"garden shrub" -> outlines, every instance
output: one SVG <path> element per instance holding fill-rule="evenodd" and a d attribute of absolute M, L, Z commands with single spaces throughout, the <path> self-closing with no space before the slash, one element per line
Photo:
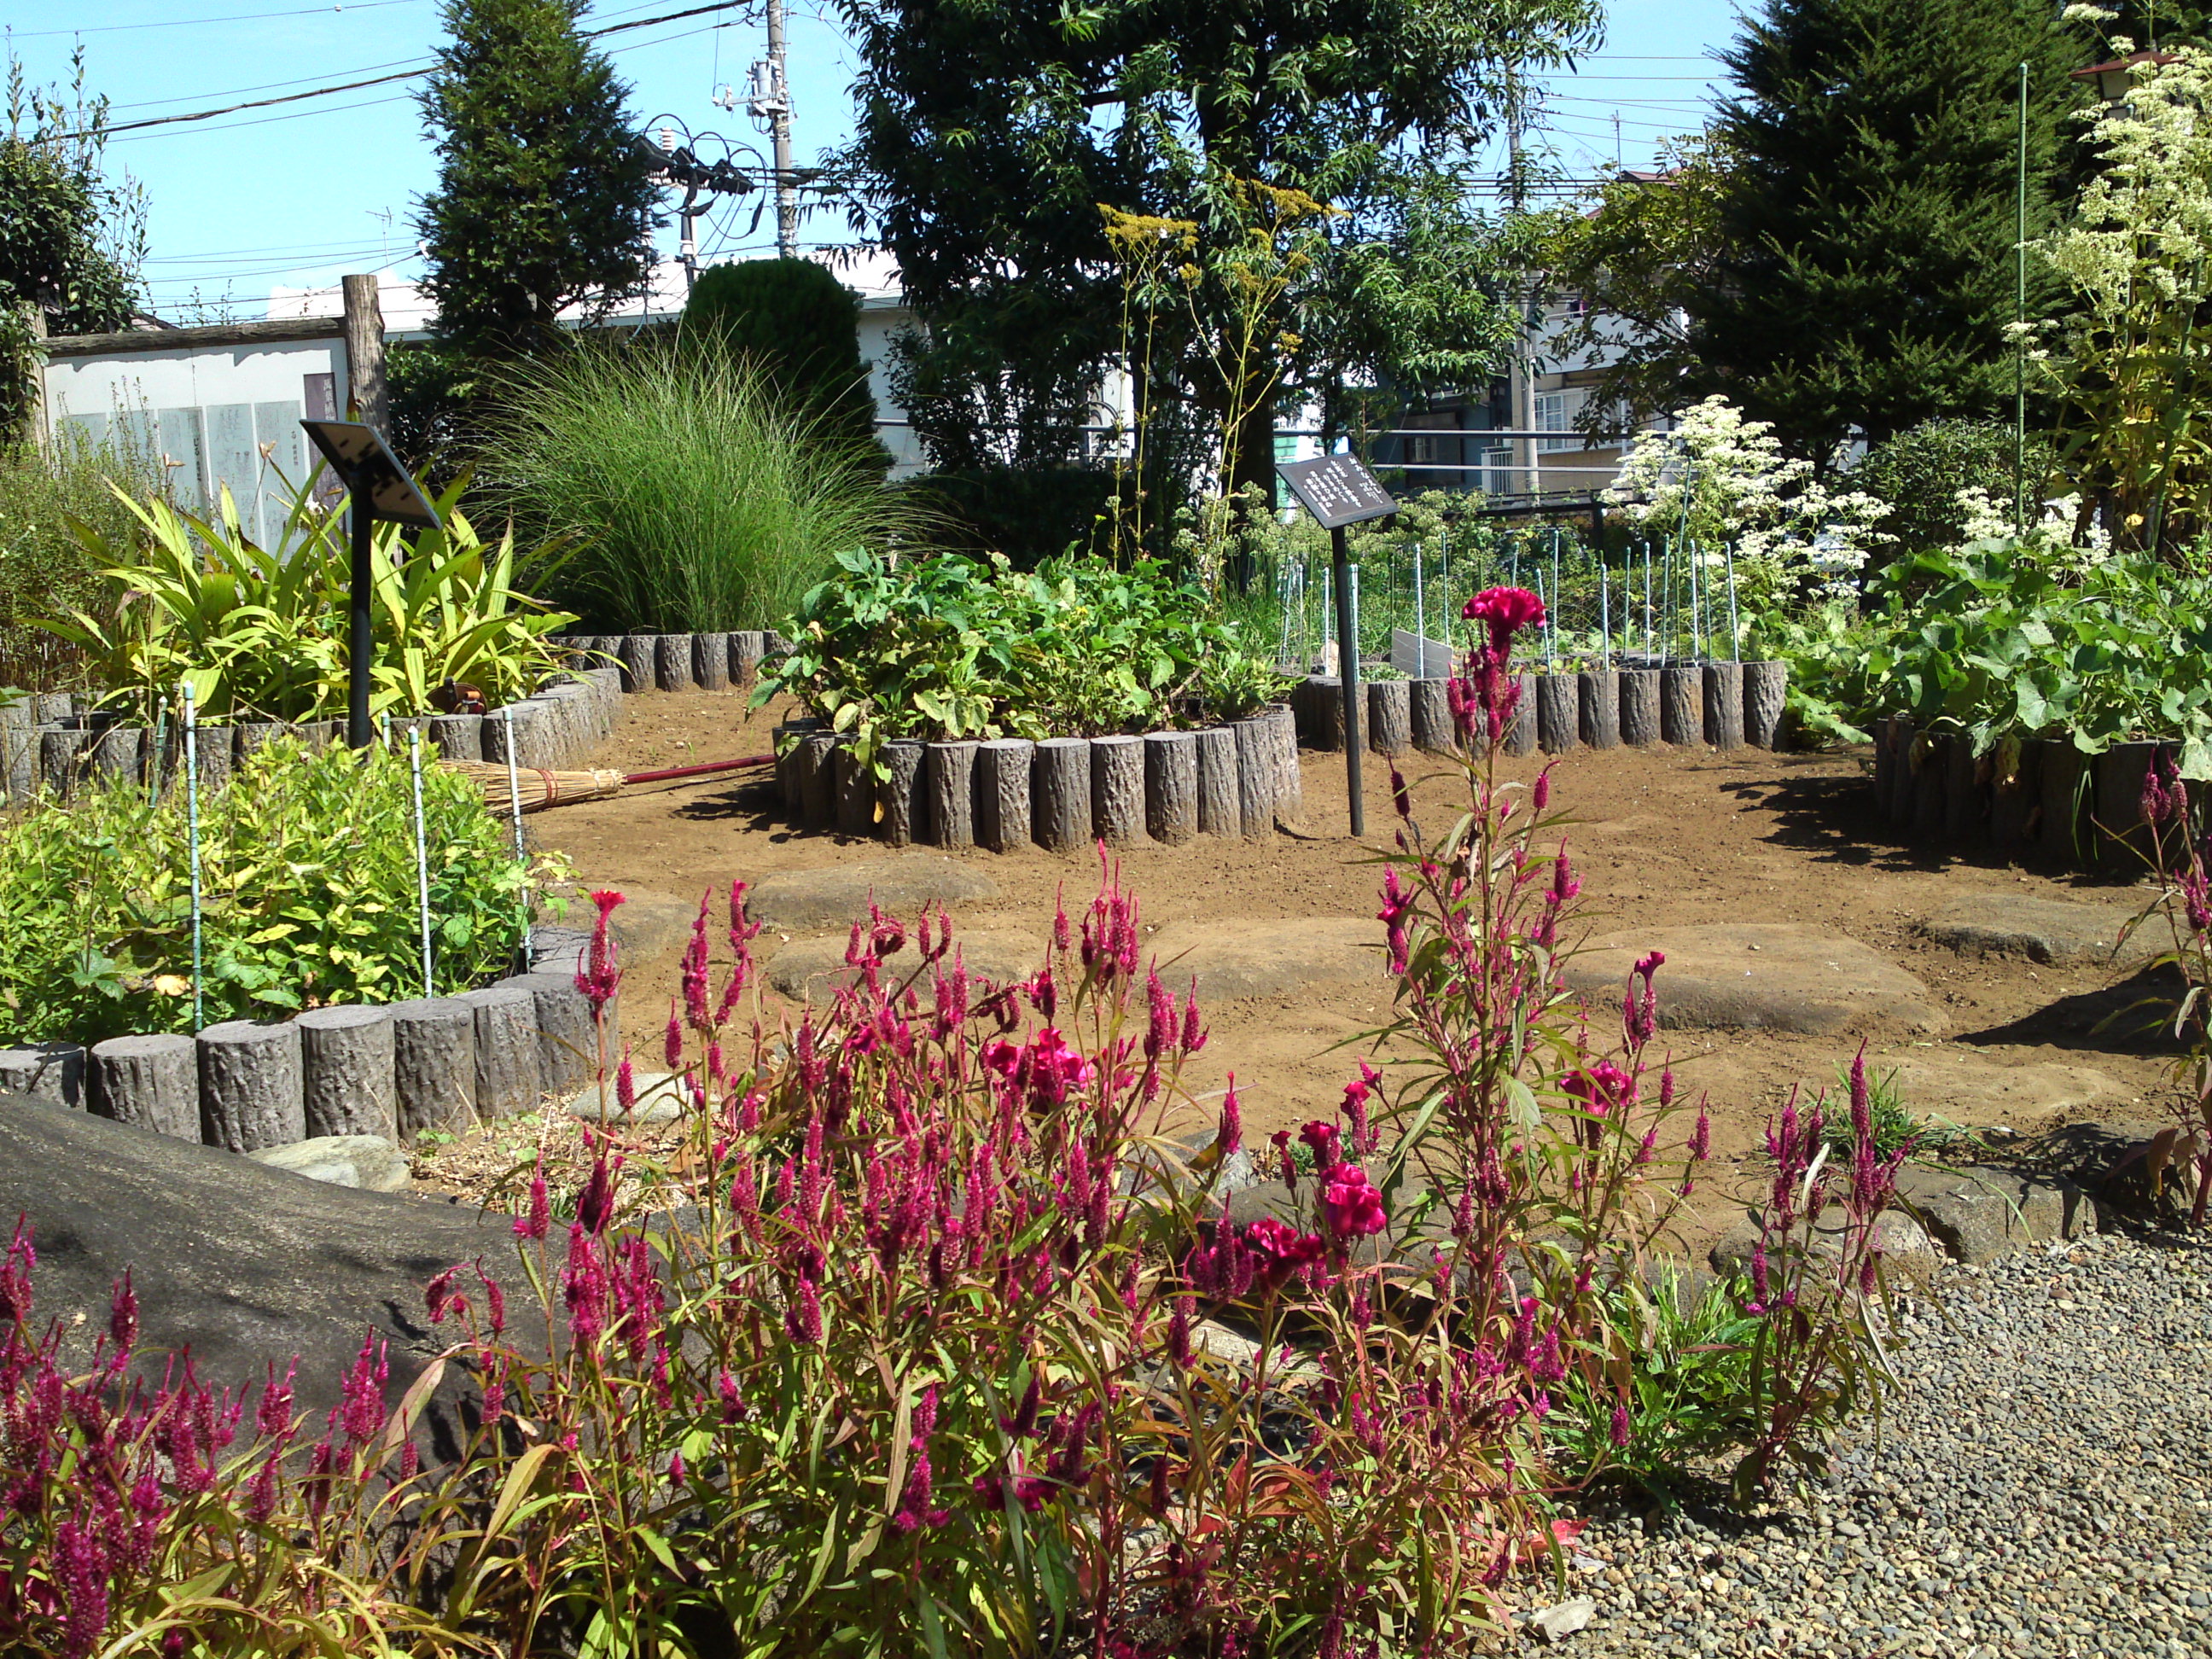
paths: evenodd
<path fill-rule="evenodd" d="M 72 688 L 82 683 L 81 652 L 41 628 L 39 620 L 63 609 L 91 607 L 102 594 L 99 565 L 111 562 L 88 552 L 84 533 L 122 556 L 143 532 L 125 501 L 163 494 L 167 485 L 158 457 L 133 444 L 127 422 L 115 422 L 117 435 L 100 443 L 73 422 L 58 422 L 47 447 L 27 441 L 0 451 L 0 684 L 21 688 Z"/>
<path fill-rule="evenodd" d="M 1087 736 L 1204 723 L 1250 714 L 1278 694 L 1283 682 L 1264 659 L 1239 648 L 1231 629 L 1208 617 L 1204 598 L 1150 561 L 1120 568 L 1106 562 L 1070 557 L 1021 574 L 1001 556 L 985 563 L 955 555 L 893 562 L 863 550 L 840 554 L 837 575 L 807 592 L 795 613 L 793 648 L 764 672 L 756 702 L 785 692 L 857 739 L 865 762 L 889 738 Z"/>
<path fill-rule="evenodd" d="M 1864 742 L 1866 726 L 1886 714 L 1908 714 L 1920 729 L 1964 731 L 1983 753 L 2007 739 L 2066 738 L 2089 754 L 2128 739 L 2174 742 L 2185 776 L 2212 779 L 2212 691 L 2199 666 L 2212 647 L 2212 573 L 2175 568 L 2148 553 L 2100 553 L 2032 533 L 2027 539 L 1992 538 L 1898 561 L 1875 578 L 1859 617 L 1835 609 L 1761 623 L 1759 649 L 1790 659 L 1793 702 L 1809 730 Z"/>
<path fill-rule="evenodd" d="M 535 534 L 574 544 L 554 592 L 605 631 L 708 632 L 777 628 L 840 552 L 884 548 L 918 531 L 924 520 L 882 485 L 879 468 L 863 446 L 826 416 L 781 398 L 762 370 L 723 355 L 659 338 L 624 346 L 589 343 L 516 366 L 498 403 L 486 413 L 482 473 L 501 507 Z"/>
<path fill-rule="evenodd" d="M 1852 484 L 1888 505 L 1870 538 L 1870 552 L 1877 565 L 1911 553 L 1954 548 L 1971 539 L 1979 503 L 1995 504 L 2010 524 L 2014 491 L 2014 434 L 2008 424 L 1947 416 L 1924 422 L 1899 433 L 1874 447 L 1850 476 Z M 2042 516 L 2043 483 L 2051 465 L 2051 446 L 2044 434 L 2031 434 L 2023 459 L 2026 487 L 2037 519 Z"/>
<path fill-rule="evenodd" d="M 227 486 L 211 520 L 185 513 L 161 498 L 122 501 L 135 522 L 128 537 L 88 523 L 77 533 L 105 591 L 99 604 L 38 624 L 83 653 L 102 707 L 125 712 L 150 726 L 180 682 L 191 683 L 202 718 L 236 721 L 307 720 L 347 710 L 349 680 L 350 542 L 346 510 L 325 511 L 305 485 L 295 489 L 280 545 L 264 550 L 243 530 Z M 477 686 L 495 706 L 532 691 L 561 666 L 550 638 L 575 620 L 519 591 L 520 570 L 544 562 L 518 557 L 511 529 L 495 544 L 484 542 L 459 505 L 463 480 L 436 499 L 443 528 L 415 532 L 410 545 L 396 524 L 378 524 L 374 541 L 370 708 L 374 714 L 425 713 L 431 692 L 449 679 Z"/>
<path fill-rule="evenodd" d="M 714 266 L 700 274 L 686 301 L 681 325 L 691 349 L 724 351 L 754 366 L 784 399 L 823 416 L 825 428 L 867 452 L 878 473 L 888 468 L 890 458 L 875 434 L 876 406 L 858 337 L 859 297 L 821 263 L 796 258 L 738 261 Z"/>
<path fill-rule="evenodd" d="M 1152 1180 L 1206 1033 L 1200 1009 L 1146 961 L 1139 905 L 1109 866 L 1086 913 L 1057 915 L 1034 973 L 1003 985 L 969 974 L 943 916 L 855 924 L 842 988 L 774 1031 L 740 1013 L 754 971 L 741 886 L 723 921 L 702 902 L 662 1053 L 695 1102 L 687 1146 L 653 1176 L 616 1113 L 564 1222 L 539 1170 L 518 1170 L 519 1273 L 544 1320 L 511 1323 L 501 1260 L 456 1265 L 426 1287 L 428 1314 L 452 1345 L 388 1414 L 380 1396 L 389 1358 L 369 1340 L 326 1420 L 303 1423 L 272 1371 L 253 1425 L 187 1370 L 155 1389 L 125 1381 L 137 1320 L 127 1281 L 88 1371 L 69 1374 L 30 1316 L 32 1243 L 21 1234 L 0 1271 L 0 1476 L 12 1501 L 0 1522 L 0 1638 L 77 1658 L 129 1632 L 167 1651 L 1012 1656 L 1463 1655 L 1504 1640 L 1511 1603 L 1554 1594 L 1553 1498 L 1632 1444 L 1622 1291 L 1705 1171 L 1710 1130 L 1655 1058 L 1656 954 L 1628 978 L 1617 1027 L 1596 1033 L 1560 977 L 1577 890 L 1543 778 L 1525 793 L 1493 768 L 1516 693 L 1504 649 L 1534 599 L 1486 594 L 1477 618 L 1498 629 L 1455 690 L 1471 810 L 1438 838 L 1407 817 L 1387 868 L 1382 932 L 1398 996 L 1381 1071 L 1364 1065 L 1336 1109 L 1254 1150 L 1291 1194 L 1284 1213 L 1234 1220 L 1218 1187 L 1243 1139 L 1233 1078 L 1212 1139 L 1176 1181 Z M 1894 1173 L 1863 1123 L 1849 1158 L 1819 1158 L 1820 1111 L 1775 1122 L 1765 1229 L 1749 1282 L 1731 1305 L 1726 1423 L 1697 1444 L 1732 1457 L 1746 1498 L 1824 1467 L 1827 1435 L 1882 1384 L 1872 1325 L 1881 1272 L 1873 1233 Z M 420 1466 L 418 1413 L 451 1365 L 472 1373 L 477 1407 L 456 1461 Z M 619 989 L 605 895 L 580 988 L 602 1012 Z M 1220 1357 L 1208 1316 L 1255 1332 L 1249 1362 Z M 1606 1430 L 1575 1443 L 1560 1408 L 1579 1399 Z M 1808 1248 L 1822 1212 L 1844 1224 L 1838 1253 Z M 610 1081 L 617 1109 L 635 1089 L 627 1060 Z"/>
<path fill-rule="evenodd" d="M 330 1003 L 378 1003 L 422 996 L 410 762 L 386 748 L 310 750 L 287 738 L 258 749 L 242 762 L 230 786 L 201 799 L 204 1023 L 242 1017 L 269 1018 Z M 180 787 L 155 800 L 137 782 L 86 779 L 69 804 L 37 803 L 0 830 L 0 1042 L 94 1042 L 111 1036 L 193 1030 L 187 798 Z M 431 767 L 422 777 L 436 981 L 440 992 L 464 990 L 504 972 L 520 944 L 528 872 L 514 859 L 511 830 L 487 811 L 477 785 Z"/>
<path fill-rule="evenodd" d="M 1002 553 L 1016 568 L 1027 569 L 1065 555 L 1097 552 L 1109 542 L 1118 481 L 1113 471 L 1099 468 L 995 466 L 928 473 L 907 480 L 897 487 L 940 514 L 937 539 L 949 550 L 980 558 Z"/>

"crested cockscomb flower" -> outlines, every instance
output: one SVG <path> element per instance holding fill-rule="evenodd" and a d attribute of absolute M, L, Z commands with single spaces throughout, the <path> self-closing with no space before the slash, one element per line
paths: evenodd
<path fill-rule="evenodd" d="M 575 975 L 576 988 L 589 1001 L 595 1020 L 617 993 L 621 978 L 618 944 L 611 933 L 610 917 L 616 908 L 627 901 L 618 891 L 599 890 L 589 895 L 598 911 L 592 937 L 584 968 Z"/>
<path fill-rule="evenodd" d="M 1515 635 L 1525 628 L 1542 624 L 1547 615 L 1543 601 L 1535 594 L 1520 587 L 1488 588 L 1469 599 L 1462 607 L 1463 618 L 1485 624 L 1491 656 L 1501 667 L 1510 658 Z"/>
<path fill-rule="evenodd" d="M 1345 1163 L 1329 1170 L 1323 1182 L 1321 1209 L 1333 1235 L 1339 1239 L 1348 1240 L 1370 1236 L 1382 1231 L 1387 1222 L 1381 1193 L 1361 1166 Z"/>

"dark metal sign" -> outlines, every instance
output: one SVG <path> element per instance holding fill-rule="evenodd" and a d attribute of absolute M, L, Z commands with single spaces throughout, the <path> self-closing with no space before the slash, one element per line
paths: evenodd
<path fill-rule="evenodd" d="M 1330 530 L 1389 515 L 1397 510 L 1397 505 L 1365 467 L 1347 453 L 1304 461 L 1277 464 L 1277 472 L 1322 527 Z"/>

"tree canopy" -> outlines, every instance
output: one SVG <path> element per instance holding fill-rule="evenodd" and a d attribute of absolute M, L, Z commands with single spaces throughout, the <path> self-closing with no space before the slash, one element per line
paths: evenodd
<path fill-rule="evenodd" d="M 643 292 L 650 277 L 658 190 L 648 178 L 624 104 L 627 88 L 576 28 L 584 0 L 445 0 L 441 14 L 449 36 L 421 103 L 440 162 L 439 180 L 417 218 L 428 264 L 422 286 L 437 304 L 440 337 L 469 353 L 494 357 L 529 350 L 550 338 L 561 311 L 580 301 L 601 313 Z"/>
<path fill-rule="evenodd" d="M 941 466 L 1048 463 L 1079 456 L 1105 367 L 1121 352 L 1129 296 L 1100 209 L 1197 227 L 1191 269 L 1193 308 L 1156 307 L 1143 319 L 1136 379 L 1170 378 L 1206 417 L 1231 419 L 1236 403 L 1203 359 L 1235 323 L 1232 244 L 1250 234 L 1253 191 L 1298 192 L 1326 213 L 1300 234 L 1299 268 L 1271 302 L 1264 337 L 1279 399 L 1363 378 L 1468 380 L 1486 369 L 1508 330 L 1496 313 L 1500 284 L 1483 254 L 1493 240 L 1454 187 L 1471 148 L 1498 119 L 1513 70 L 1558 64 L 1596 39 L 1598 10 L 1589 0 L 1522 0 L 1504 7 L 1472 7 L 1455 0 L 1105 0 L 1079 8 L 1024 0 L 845 0 L 861 53 L 858 136 L 846 159 L 861 191 L 860 221 L 892 251 L 925 330 L 904 344 L 897 379 L 921 436 Z M 1250 429 L 1224 483 L 1272 483 L 1273 399 L 1241 415 Z"/>
<path fill-rule="evenodd" d="M 1697 392 L 1723 392 L 1755 417 L 1771 421 L 1792 452 L 1822 464 L 1854 430 L 1873 442 L 1932 417 L 1987 418 L 2008 410 L 2014 370 L 2006 331 L 2014 316 L 2019 64 L 2028 64 L 2027 231 L 2032 238 L 2048 228 L 2063 154 L 2064 114 L 2083 96 L 2069 73 L 2084 62 L 2082 42 L 2043 0 L 1770 0 L 1723 58 L 1739 93 L 1723 112 L 1717 133 L 1729 170 L 1715 200 L 1718 249 L 1702 285 L 1686 297 Z M 2031 270 L 2028 317 L 2046 316 L 2058 296 L 2048 273 Z"/>

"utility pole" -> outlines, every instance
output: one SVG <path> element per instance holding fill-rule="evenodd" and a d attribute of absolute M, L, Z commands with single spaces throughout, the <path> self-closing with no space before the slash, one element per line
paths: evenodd
<path fill-rule="evenodd" d="M 1533 282 L 1528 293 L 1510 363 L 1509 386 L 1510 419 L 1514 428 L 1525 434 L 1534 428 L 1533 336 L 1538 313 L 1538 295 Z M 1507 69 L 1506 118 L 1509 148 L 1508 200 L 1510 215 L 1516 220 L 1525 213 L 1524 118 L 1517 63 Z M 1535 441 L 1525 436 L 1513 440 L 1514 464 L 1512 477 L 1519 489 L 1533 497 L 1535 485 Z"/>
<path fill-rule="evenodd" d="M 779 257 L 797 258 L 798 211 L 790 143 L 791 101 L 787 71 L 784 0 L 765 0 L 768 59 L 753 66 L 753 92 L 749 100 L 749 111 L 757 120 L 763 122 L 770 134 Z"/>

